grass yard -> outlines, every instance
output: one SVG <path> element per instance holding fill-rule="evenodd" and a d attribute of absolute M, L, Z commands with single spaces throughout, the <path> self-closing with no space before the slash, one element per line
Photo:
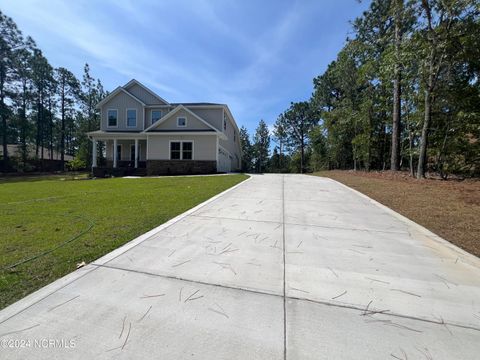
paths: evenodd
<path fill-rule="evenodd" d="M 382 172 L 324 171 L 314 175 L 332 178 L 363 193 L 434 232 L 454 244 L 475 255 L 480 257 L 480 181 L 476 180 L 455 181 L 427 180 L 421 180 L 413 179 L 402 173 Z"/>
<path fill-rule="evenodd" d="M 56 178 L 38 178 L 22 181 L 18 178 L 8 179 L 0 179 L 0 309 L 62 276 L 76 269 L 76 264 L 84 261 L 88 263 L 100 257 L 134 238 L 180 214 L 220 192 L 246 179 L 247 175 L 225 176 L 149 178 L 131 179 L 72 180 Z M 54 248 L 68 240 L 72 241 L 50 253 L 28 262 L 9 268 L 15 264 Z"/>

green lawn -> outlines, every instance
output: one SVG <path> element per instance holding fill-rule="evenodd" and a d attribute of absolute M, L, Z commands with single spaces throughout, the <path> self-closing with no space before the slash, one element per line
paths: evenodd
<path fill-rule="evenodd" d="M 132 239 L 206 200 L 216 194 L 246 179 L 247 175 L 225 176 L 149 178 L 135 179 L 68 180 L 57 179 L 17 181 L 18 179 L 0 179 L 0 309 L 75 269 L 77 263 L 84 261 L 88 263 L 111 251 Z M 48 254 L 11 268 L 15 264 L 55 248 L 69 239 L 67 244 Z"/>

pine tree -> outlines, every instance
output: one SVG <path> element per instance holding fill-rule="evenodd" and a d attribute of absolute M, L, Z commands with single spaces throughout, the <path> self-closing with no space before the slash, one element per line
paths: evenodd
<path fill-rule="evenodd" d="M 8 140 L 8 134 L 9 130 L 8 125 L 12 112 L 7 103 L 16 97 L 13 85 L 15 73 L 15 59 L 16 51 L 23 46 L 23 38 L 21 32 L 17 27 L 14 21 L 0 11 L 0 99 L 1 137 L 3 149 L 3 167 L 6 171 L 9 167 Z"/>
<path fill-rule="evenodd" d="M 67 117 L 72 111 L 76 101 L 80 96 L 80 84 L 77 78 L 67 69 L 61 67 L 55 70 L 55 75 L 58 86 L 58 92 L 60 107 L 61 122 L 60 135 L 60 142 L 61 164 L 63 171 L 65 168 L 65 150 L 66 128 Z"/>
<path fill-rule="evenodd" d="M 299 150 L 300 154 L 300 170 L 302 174 L 306 171 L 305 152 L 305 148 L 307 144 L 309 131 L 318 123 L 318 117 L 315 111 L 309 102 L 300 102 L 291 104 L 290 108 L 281 115 L 277 121 L 277 127 L 281 126 L 287 136 L 287 140 L 294 148 L 294 150 Z"/>
<path fill-rule="evenodd" d="M 253 167 L 252 163 L 253 157 L 253 148 L 250 140 L 250 136 L 246 127 L 242 126 L 240 129 L 239 135 L 242 151 L 242 171 L 247 172 L 248 172 L 252 171 Z"/>
<path fill-rule="evenodd" d="M 254 136 L 254 150 L 255 168 L 256 172 L 261 173 L 267 170 L 269 156 L 270 138 L 269 131 L 267 126 L 263 118 L 259 123 Z"/>

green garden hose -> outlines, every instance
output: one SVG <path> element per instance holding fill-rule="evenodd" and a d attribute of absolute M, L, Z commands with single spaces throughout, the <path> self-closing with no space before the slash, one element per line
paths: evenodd
<path fill-rule="evenodd" d="M 18 266 L 34 260 L 49 254 L 70 243 L 76 240 L 88 232 L 92 229 L 94 225 L 93 221 L 84 217 L 76 215 L 75 217 L 80 219 L 85 220 L 89 223 L 89 226 L 83 231 L 62 243 L 50 249 L 43 252 L 22 260 L 16 263 L 7 266 L 2 268 L 0 271 L 9 270 Z M 68 216 L 67 214 L 63 216 Z"/>

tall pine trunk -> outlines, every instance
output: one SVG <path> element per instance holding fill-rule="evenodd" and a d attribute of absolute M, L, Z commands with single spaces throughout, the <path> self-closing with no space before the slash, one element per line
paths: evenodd
<path fill-rule="evenodd" d="M 22 162 L 25 167 L 27 160 L 27 126 L 26 111 L 27 103 L 26 105 L 27 88 L 26 81 L 24 78 L 22 81 L 22 102 L 21 125 L 20 138 L 21 144 L 21 148 Z"/>
<path fill-rule="evenodd" d="M 413 177 L 415 176 L 414 161 L 413 151 L 414 143 L 414 133 L 412 129 L 408 118 L 407 120 L 408 127 L 409 145 L 409 166 L 410 176 Z"/>
<path fill-rule="evenodd" d="M 61 159 L 61 167 L 62 171 L 65 171 L 65 82 L 63 79 L 61 86 L 62 86 L 61 95 L 61 141 L 60 145 Z"/>
<path fill-rule="evenodd" d="M 396 60 L 394 73 L 393 96 L 392 142 L 391 157 L 391 171 L 398 171 L 400 167 L 400 145 L 401 123 L 401 81 L 400 58 L 400 48 L 402 36 L 401 29 L 401 13 L 403 5 L 403 0 L 396 0 L 395 7 L 395 54 Z"/>
<path fill-rule="evenodd" d="M 419 155 L 417 171 L 417 179 L 425 178 L 427 158 L 428 132 L 431 121 L 432 103 L 432 97 L 434 88 L 435 76 L 435 68 L 434 64 L 436 56 L 435 48 L 433 48 L 430 53 L 429 66 L 429 72 L 428 79 L 425 91 L 424 108 L 424 119 L 421 136 L 420 143 Z"/>
<path fill-rule="evenodd" d="M 401 84 L 400 86 L 401 76 L 400 71 L 396 70 L 398 71 L 395 77 L 394 84 L 393 107 L 392 135 L 391 163 L 391 171 L 398 171 L 400 167 L 400 145 L 401 123 L 401 112 L 400 108 L 401 98 Z"/>
<path fill-rule="evenodd" d="M 419 160 L 418 158 L 417 179 L 425 178 L 426 165 L 427 159 L 427 150 L 428 132 L 430 124 L 431 118 L 431 113 L 432 101 L 431 96 L 432 96 L 430 87 L 429 89 L 428 87 L 425 93 L 424 118 L 420 143 Z"/>
<path fill-rule="evenodd" d="M 5 114 L 4 113 L 4 107 L 3 100 L 1 105 L 0 103 L 2 115 L 1 113 L 2 123 L 2 136 L 3 156 L 3 167 L 4 171 L 7 171 L 8 167 L 8 156 L 7 135 L 7 118 Z"/>
<path fill-rule="evenodd" d="M 7 139 L 8 141 L 7 134 L 7 125 L 6 106 L 4 100 L 5 96 L 4 87 L 4 71 L 2 71 L 0 82 L 0 112 L 2 123 L 2 136 L 3 158 L 3 168 L 6 172 L 8 168 L 8 152 Z"/>
<path fill-rule="evenodd" d="M 304 141 L 302 137 L 301 146 L 301 172 L 303 175 L 304 171 Z"/>
<path fill-rule="evenodd" d="M 40 95 L 38 95 L 37 104 L 37 115 L 36 138 L 35 141 L 36 149 L 35 151 L 37 160 L 39 157 L 39 153 L 41 140 L 41 104 Z"/>

